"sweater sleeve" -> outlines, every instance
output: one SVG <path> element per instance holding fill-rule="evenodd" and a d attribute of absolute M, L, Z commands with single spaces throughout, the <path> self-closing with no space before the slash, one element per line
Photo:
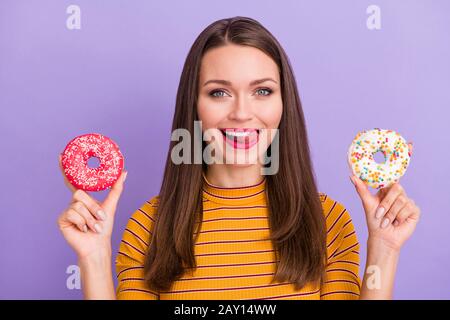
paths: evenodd
<path fill-rule="evenodd" d="M 336 201 L 325 196 L 323 206 L 326 217 L 327 235 L 327 250 L 328 260 L 326 270 L 326 276 L 324 284 L 321 289 L 321 299 L 328 300 L 334 299 L 339 300 L 346 300 L 359 299 L 361 285 L 361 281 L 359 275 L 359 252 L 360 246 L 357 238 L 352 220 L 348 212 L 343 205 Z"/>
<path fill-rule="evenodd" d="M 149 289 L 144 278 L 144 264 L 145 258 L 151 237 L 152 233 L 152 228 L 155 220 L 154 216 L 156 211 L 155 202 L 156 196 L 134 212 L 127 223 L 120 245 L 118 253 L 115 261 L 118 284 L 116 290 L 116 298 L 119 300 L 159 300 L 159 293 Z"/>

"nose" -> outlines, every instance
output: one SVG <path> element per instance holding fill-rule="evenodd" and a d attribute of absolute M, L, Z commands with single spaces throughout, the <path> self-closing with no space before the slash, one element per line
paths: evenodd
<path fill-rule="evenodd" d="M 251 120 L 253 119 L 253 114 L 252 107 L 250 102 L 246 101 L 245 97 L 241 95 L 242 96 L 237 96 L 237 97 L 234 103 L 231 111 L 228 116 L 229 119 L 232 120 L 241 122 Z"/>

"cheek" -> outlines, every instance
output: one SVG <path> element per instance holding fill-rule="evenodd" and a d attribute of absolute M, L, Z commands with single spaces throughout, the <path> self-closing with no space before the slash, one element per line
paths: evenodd
<path fill-rule="evenodd" d="M 269 128 L 278 128 L 279 122 L 280 124 L 283 108 L 282 101 L 277 99 L 277 100 L 272 102 L 268 105 L 264 106 L 259 110 L 258 114 L 258 118 Z"/>
<path fill-rule="evenodd" d="M 226 115 L 224 108 L 219 108 L 207 102 L 203 99 L 199 99 L 197 106 L 197 113 L 200 121 L 202 121 L 202 126 L 204 130 L 209 128 L 216 127 L 217 125 Z"/>

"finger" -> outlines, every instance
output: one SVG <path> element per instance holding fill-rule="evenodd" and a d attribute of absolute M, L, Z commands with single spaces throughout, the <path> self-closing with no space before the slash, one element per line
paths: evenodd
<path fill-rule="evenodd" d="M 350 177 L 350 178 L 355 187 L 356 190 L 358 194 L 363 202 L 366 202 L 372 198 L 373 196 L 370 192 L 367 185 L 359 178 L 355 175 L 351 176 Z"/>
<path fill-rule="evenodd" d="M 73 200 L 81 202 L 86 206 L 90 213 L 98 219 L 101 220 L 105 220 L 106 218 L 106 214 L 102 207 L 101 208 L 100 204 L 84 191 L 80 189 L 79 189 L 74 192 L 73 196 Z"/>
<path fill-rule="evenodd" d="M 69 208 L 63 218 L 63 220 L 67 221 L 72 224 L 78 227 L 79 230 L 85 233 L 88 231 L 85 219 L 75 211 L 74 210 Z"/>
<path fill-rule="evenodd" d="M 96 221 L 94 217 L 85 206 L 81 201 L 77 201 L 70 206 L 71 209 L 75 211 L 84 218 L 85 221 L 89 228 L 93 231 L 99 233 L 101 233 L 102 229 L 101 225 Z"/>
<path fill-rule="evenodd" d="M 404 193 L 404 191 L 400 184 L 396 183 L 392 184 L 392 185 L 382 192 L 379 194 L 382 196 L 384 195 L 377 209 L 376 208 L 375 217 L 377 219 L 381 219 L 389 210 L 394 202 L 401 193 Z"/>
<path fill-rule="evenodd" d="M 394 224 L 396 226 L 400 225 L 401 224 L 414 212 L 415 208 L 413 201 L 408 201 L 408 202 L 398 213 L 395 219 Z"/>
<path fill-rule="evenodd" d="M 367 185 L 357 176 L 353 170 L 353 169 L 350 158 L 348 155 L 347 160 L 347 164 L 351 172 L 350 179 L 353 184 L 354 185 L 357 192 L 363 202 L 364 202 L 373 197 L 369 190 Z"/>
<path fill-rule="evenodd" d="M 408 202 L 408 199 L 402 194 L 400 194 L 395 200 L 391 207 L 386 213 L 380 225 L 381 228 L 386 228 L 389 223 L 393 223 L 400 211 L 405 207 Z"/>
<path fill-rule="evenodd" d="M 62 166 L 62 156 L 60 153 L 59 158 L 59 166 L 64 179 L 64 182 L 71 192 L 75 192 L 77 190 L 68 180 L 64 170 Z"/>
<path fill-rule="evenodd" d="M 122 171 L 122 172 L 119 178 L 111 188 L 111 189 L 102 205 L 108 214 L 114 214 L 123 189 L 123 185 L 126 179 L 128 171 Z"/>
<path fill-rule="evenodd" d="M 407 222 L 409 222 L 413 220 L 417 222 L 419 220 L 421 212 L 421 209 L 412 201 L 413 206 L 412 207 L 412 213 L 404 220 Z"/>
<path fill-rule="evenodd" d="M 411 156 L 413 152 L 413 144 L 412 142 L 408 142 L 407 144 L 409 149 L 409 156 Z"/>

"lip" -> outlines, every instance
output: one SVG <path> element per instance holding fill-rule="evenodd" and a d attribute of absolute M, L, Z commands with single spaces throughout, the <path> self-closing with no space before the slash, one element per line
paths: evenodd
<path fill-rule="evenodd" d="M 219 128 L 219 129 L 224 137 L 225 141 L 235 149 L 249 149 L 258 143 L 260 130 L 259 128 Z"/>

